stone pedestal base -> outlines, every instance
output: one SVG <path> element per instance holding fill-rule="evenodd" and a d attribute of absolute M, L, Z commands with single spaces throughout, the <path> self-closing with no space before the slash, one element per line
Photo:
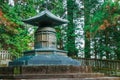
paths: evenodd
<path fill-rule="evenodd" d="M 67 78 L 71 78 L 80 77 L 80 74 L 82 78 L 83 77 L 84 77 L 86 76 L 82 76 L 83 74 L 81 73 L 90 73 L 92 72 L 92 68 L 87 66 L 20 66 L 16 67 L 1 67 L 0 70 L 0 78 L 3 79 L 38 79 L 53 78 L 63 78 L 61 77 Z"/>
<path fill-rule="evenodd" d="M 80 61 L 73 59 L 67 56 L 61 55 L 57 53 L 54 53 L 54 52 L 50 54 L 46 54 L 42 53 L 44 54 L 40 54 L 32 55 L 24 56 L 15 60 L 11 62 L 9 62 L 9 66 L 41 66 L 45 65 L 47 66 L 50 65 L 48 66 L 54 65 L 59 66 L 63 65 L 62 66 L 66 65 L 64 66 L 71 66 L 69 65 L 76 66 L 80 66 Z"/>

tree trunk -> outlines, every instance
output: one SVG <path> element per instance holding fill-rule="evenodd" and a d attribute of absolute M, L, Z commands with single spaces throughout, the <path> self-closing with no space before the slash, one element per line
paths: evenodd
<path fill-rule="evenodd" d="M 68 19 L 69 23 L 68 22 L 67 36 L 67 44 L 68 56 L 77 56 L 76 48 L 75 43 L 75 27 L 73 21 L 73 14 L 75 1 L 73 0 L 67 0 L 67 5 L 68 17 L 67 15 Z"/>
<path fill-rule="evenodd" d="M 84 31 L 85 39 L 85 50 L 84 48 L 85 54 L 85 58 L 90 58 L 91 54 L 90 56 L 90 32 L 89 34 L 90 30 L 89 28 L 88 30 L 84 30 L 85 32 Z M 88 8 L 88 2 L 90 1 L 87 1 L 83 0 L 84 6 L 84 13 L 85 19 L 84 24 L 85 22 L 85 28 L 87 24 L 88 26 L 89 24 L 89 22 L 88 22 L 90 18 L 90 10 Z"/>

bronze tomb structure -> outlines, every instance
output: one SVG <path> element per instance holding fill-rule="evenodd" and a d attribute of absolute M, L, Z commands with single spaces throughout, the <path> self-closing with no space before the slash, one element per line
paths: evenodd
<path fill-rule="evenodd" d="M 54 28 L 56 26 L 61 25 L 67 23 L 68 23 L 68 21 L 64 19 L 62 19 L 58 17 L 53 14 L 48 10 L 45 10 L 43 11 L 37 15 L 33 17 L 23 20 L 23 22 L 34 26 L 38 26 L 38 27 L 35 33 L 34 50 L 26 51 L 24 52 L 24 56 L 22 56 L 22 57 L 12 61 L 13 62 L 9 62 L 9 66 L 38 66 L 45 65 L 43 66 L 48 65 L 46 66 L 51 65 L 67 65 L 67 66 L 71 65 L 76 66 L 80 66 L 80 62 L 67 56 L 67 51 L 61 50 L 59 50 L 56 48 L 57 44 L 56 36 L 56 32 Z"/>

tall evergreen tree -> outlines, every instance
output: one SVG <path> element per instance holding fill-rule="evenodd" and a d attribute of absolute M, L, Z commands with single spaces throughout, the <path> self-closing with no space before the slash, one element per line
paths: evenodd
<path fill-rule="evenodd" d="M 85 42 L 85 50 L 84 48 L 85 54 L 85 58 L 90 58 L 91 56 L 90 51 L 91 53 L 90 39 L 91 41 L 90 36 L 91 38 L 91 33 L 90 29 L 92 26 L 91 21 L 91 17 L 93 14 L 96 8 L 98 3 L 99 3 L 98 0 L 83 0 L 84 10 L 84 19 L 85 17 L 84 24 L 85 22 L 84 28 Z"/>
<path fill-rule="evenodd" d="M 119 10 L 120 10 L 118 1 L 117 0 L 114 2 L 113 2 L 110 0 L 109 1 L 105 1 L 97 10 L 94 14 L 94 16 L 92 18 L 92 22 L 93 28 L 92 26 L 91 30 L 94 34 L 93 41 L 92 41 L 94 44 L 93 48 L 93 52 L 95 52 L 95 55 L 99 57 L 101 59 L 103 59 L 103 57 L 105 58 L 106 56 L 106 59 L 113 59 L 117 58 L 115 57 L 116 55 L 118 60 L 119 58 L 119 46 L 118 48 L 119 44 L 119 37 L 117 37 L 119 33 L 119 26 L 118 22 L 119 18 L 120 15 L 118 14 L 120 13 Z"/>
<path fill-rule="evenodd" d="M 22 52 L 29 49 L 29 43 L 33 42 L 33 37 L 34 36 L 30 35 L 29 28 L 33 28 L 29 26 L 27 26 L 24 24 L 23 24 L 22 20 L 33 16 L 45 9 L 46 7 L 47 6 L 50 11 L 57 15 L 60 15 L 60 17 L 63 13 L 62 0 L 55 0 L 49 1 L 48 6 L 45 1 L 46 0 L 11 0 L 14 1 L 14 5 L 8 1 L 6 0 L 2 0 L 0 3 L 0 33 L 1 33 L 0 36 L 0 41 L 3 43 L 0 43 L 1 48 L 5 49 L 10 50 L 11 53 L 13 53 L 13 55 L 18 57 L 18 56 L 22 54 Z"/>
<path fill-rule="evenodd" d="M 73 0 L 67 0 L 67 12 L 68 14 L 67 15 L 69 23 L 68 22 L 67 35 L 67 44 L 68 56 L 77 56 L 77 50 L 75 44 L 75 26 L 73 21 L 74 19 L 74 11 L 76 6 L 75 5 L 75 1 Z"/>

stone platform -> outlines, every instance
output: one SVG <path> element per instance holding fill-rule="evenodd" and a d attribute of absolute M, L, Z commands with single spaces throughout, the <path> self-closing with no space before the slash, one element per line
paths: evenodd
<path fill-rule="evenodd" d="M 104 74 L 100 73 L 66 73 L 68 74 L 62 73 L 64 74 L 19 74 L 6 76 L 4 75 L 0 75 L 0 78 L 4 80 L 120 80 L 120 78 L 118 77 L 105 77 Z"/>
<path fill-rule="evenodd" d="M 15 74 L 13 75 L 20 74 L 56 74 L 61 73 L 59 74 L 64 73 L 79 73 L 77 72 L 86 73 L 91 73 L 92 72 L 92 68 L 89 66 L 13 66 L 9 67 L 0 67 L 0 74 L 8 75 Z"/>
<path fill-rule="evenodd" d="M 13 74 L 5 75 L 1 75 L 1 78 L 4 79 L 8 78 L 9 79 L 45 79 L 58 78 L 87 78 L 85 77 L 90 78 L 99 77 L 103 77 L 104 75 L 105 74 L 97 73 L 61 73 L 63 74 L 59 73 L 57 74 L 21 74 L 11 75 Z"/>
<path fill-rule="evenodd" d="M 92 67 L 88 66 L 18 66 L 14 67 L 16 66 L 12 66 L 10 67 L 1 67 L 0 70 L 0 79 L 3 80 L 120 80 L 120 78 L 118 77 L 107 77 L 102 73 L 93 73 L 92 71 Z"/>
<path fill-rule="evenodd" d="M 23 78 L 27 79 L 34 78 L 32 79 L 37 78 L 37 79 L 41 78 L 45 78 L 43 77 L 48 78 L 46 77 L 50 78 L 49 77 L 53 78 L 51 77 L 62 78 L 64 75 L 64 77 L 66 76 L 66 78 L 70 78 L 74 76 L 74 75 L 70 73 L 76 73 L 75 75 L 80 72 L 83 73 L 88 73 L 92 72 L 92 68 L 88 66 L 11 66 L 9 67 L 1 67 L 0 70 L 0 78 L 4 79 L 8 78 L 13 79 L 18 79 L 16 78 L 21 79 L 25 79 Z M 65 75 L 66 74 L 68 74 L 69 72 L 69 75 Z"/>
<path fill-rule="evenodd" d="M 61 55 L 55 52 L 55 51 L 51 53 L 47 54 L 43 52 L 42 51 L 43 54 L 34 54 L 37 53 L 37 51 L 32 53 L 35 53 L 33 54 L 35 55 L 30 54 L 32 55 L 26 55 L 11 62 L 9 62 L 9 66 L 35 66 L 50 65 L 60 65 L 58 66 L 63 65 L 70 66 L 68 65 L 80 66 L 80 61 L 78 61 L 67 56 L 63 55 Z M 38 52 L 39 53 L 39 50 Z"/>

